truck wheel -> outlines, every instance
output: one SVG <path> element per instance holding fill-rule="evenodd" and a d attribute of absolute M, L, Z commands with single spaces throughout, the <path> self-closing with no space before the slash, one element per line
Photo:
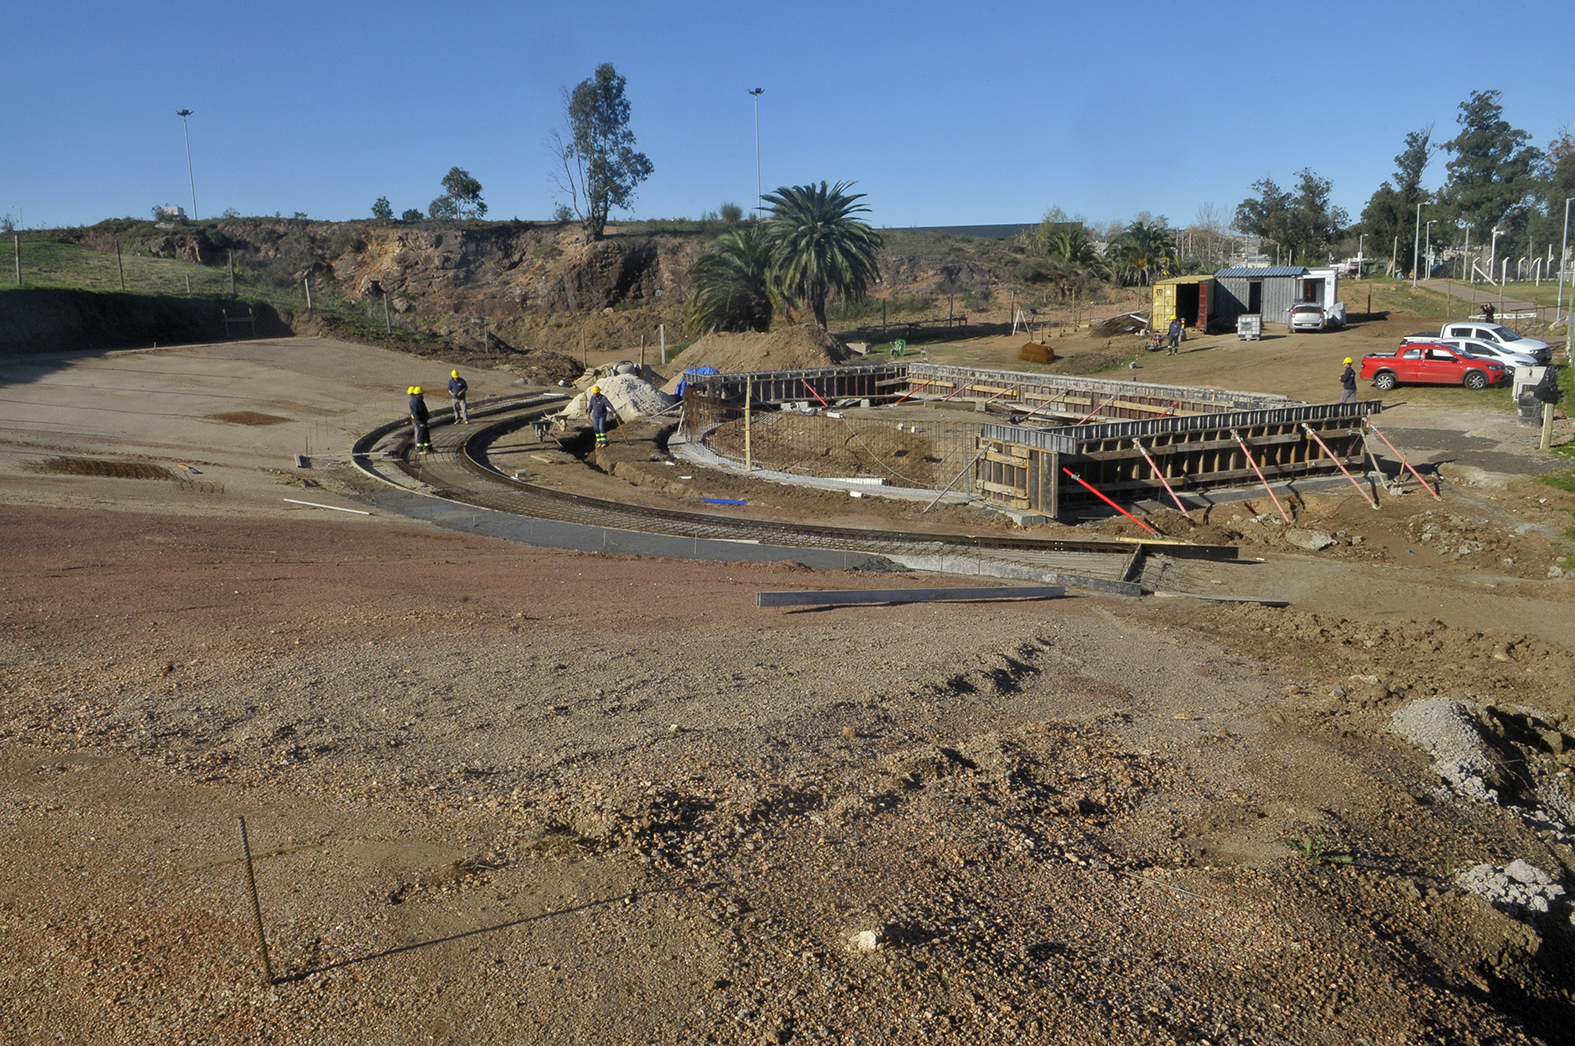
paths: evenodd
<path fill-rule="evenodd" d="M 1374 377 L 1373 381 L 1374 387 L 1381 391 L 1391 391 L 1397 386 L 1398 382 L 1395 373 L 1388 371 L 1381 371 Z"/>
<path fill-rule="evenodd" d="M 1487 375 L 1480 371 L 1473 370 L 1467 372 L 1464 377 L 1463 382 L 1464 386 L 1468 389 L 1475 390 L 1481 390 L 1487 387 L 1488 381 Z"/>

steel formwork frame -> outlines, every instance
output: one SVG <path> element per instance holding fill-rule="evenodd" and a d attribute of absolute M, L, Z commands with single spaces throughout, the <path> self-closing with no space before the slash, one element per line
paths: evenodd
<path fill-rule="evenodd" d="M 1270 482 L 1338 473 L 1341 465 L 1360 468 L 1364 453 L 1362 419 L 1383 407 L 1378 400 L 1346 404 L 1298 405 L 1284 407 L 1041 430 L 991 424 L 980 432 L 984 454 L 979 466 L 978 487 L 987 500 L 1056 518 L 1092 506 L 1096 500 L 1060 471 L 1068 467 L 1111 499 L 1126 502 L 1164 496 L 1167 484 L 1179 492 L 1204 492 L 1214 488 L 1257 484 L 1254 462 Z M 1333 454 L 1333 459 L 1306 431 L 1314 430 Z M 1239 434 L 1255 458 L 1250 462 L 1233 433 Z M 1163 482 L 1143 454 L 1144 448 L 1160 470 Z"/>
<path fill-rule="evenodd" d="M 1097 500 L 1061 470 L 1068 469 L 1118 503 L 1163 496 L 1169 487 L 1180 493 L 1203 493 L 1215 488 L 1257 485 L 1260 474 L 1268 482 L 1337 474 L 1342 467 L 1361 469 L 1364 455 L 1363 419 L 1383 409 L 1380 401 L 1309 405 L 1279 395 L 905 362 L 799 370 L 706 376 L 691 381 L 686 390 L 682 426 L 687 438 L 700 439 L 724 422 L 741 416 L 746 401 L 764 407 L 791 402 L 906 398 L 921 390 L 935 399 L 969 398 L 1009 402 L 1062 423 L 1044 427 L 982 423 L 974 473 L 975 487 L 987 501 L 1056 518 L 1091 507 Z M 1067 424 L 1099 414 L 1113 420 Z"/>

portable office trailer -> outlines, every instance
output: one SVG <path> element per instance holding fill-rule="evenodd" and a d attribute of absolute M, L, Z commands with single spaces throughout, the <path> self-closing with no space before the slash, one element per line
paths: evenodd
<path fill-rule="evenodd" d="M 1193 275 L 1159 280 L 1152 285 L 1152 328 L 1158 331 L 1165 331 L 1172 319 L 1179 317 L 1188 329 L 1206 330 L 1213 318 L 1215 295 L 1215 278 L 1208 276 Z"/>
<path fill-rule="evenodd" d="M 1278 267 L 1236 267 L 1219 270 L 1215 275 L 1217 286 L 1215 294 L 1215 321 L 1226 328 L 1234 328 L 1237 317 L 1244 314 L 1258 314 L 1264 323 L 1288 324 L 1291 306 L 1302 300 L 1303 281 L 1308 275 L 1308 268 L 1282 266 Z"/>

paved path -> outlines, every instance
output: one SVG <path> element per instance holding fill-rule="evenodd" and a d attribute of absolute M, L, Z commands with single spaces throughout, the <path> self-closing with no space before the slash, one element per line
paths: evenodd
<path fill-rule="evenodd" d="M 1429 290 L 1446 294 L 1464 301 L 1475 302 L 1479 306 L 1471 318 L 1481 318 L 1480 305 L 1491 302 L 1495 308 L 1495 320 L 1517 318 L 1537 318 L 1544 309 L 1551 314 L 1553 308 L 1532 302 L 1505 297 L 1500 301 L 1496 288 L 1468 284 L 1452 280 L 1431 279 L 1419 281 L 1419 285 Z"/>

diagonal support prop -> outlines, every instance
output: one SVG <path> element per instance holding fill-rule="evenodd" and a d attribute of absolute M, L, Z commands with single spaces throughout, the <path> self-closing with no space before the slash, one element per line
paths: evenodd
<path fill-rule="evenodd" d="M 1237 442 L 1255 472 L 1287 524 L 1293 521 L 1267 481 L 1253 456 L 1250 447 L 1234 428 L 1229 433 Z"/>
<path fill-rule="evenodd" d="M 1372 498 L 1357 479 L 1346 468 L 1339 458 L 1310 426 L 1304 422 L 1301 427 L 1322 448 L 1324 452 L 1337 466 L 1340 470 L 1355 486 L 1373 510 L 1379 510 L 1377 502 Z"/>
<path fill-rule="evenodd" d="M 1062 471 L 1076 482 L 1124 516 L 1152 535 L 1159 537 L 1158 532 L 1131 514 L 1068 468 L 1063 467 Z"/>
<path fill-rule="evenodd" d="M 1374 424 L 1370 420 L 1363 418 L 1364 424 L 1380 437 L 1384 443 L 1402 462 L 1411 473 L 1433 497 L 1436 500 L 1442 500 L 1441 494 L 1428 483 L 1406 458 L 1388 439 L 1386 435 Z"/>
<path fill-rule="evenodd" d="M 1190 522 L 1194 522 L 1187 507 L 1181 502 L 1164 475 L 1148 452 L 1138 439 L 1134 439 L 1133 443 L 1158 478 L 1173 501 Z"/>

